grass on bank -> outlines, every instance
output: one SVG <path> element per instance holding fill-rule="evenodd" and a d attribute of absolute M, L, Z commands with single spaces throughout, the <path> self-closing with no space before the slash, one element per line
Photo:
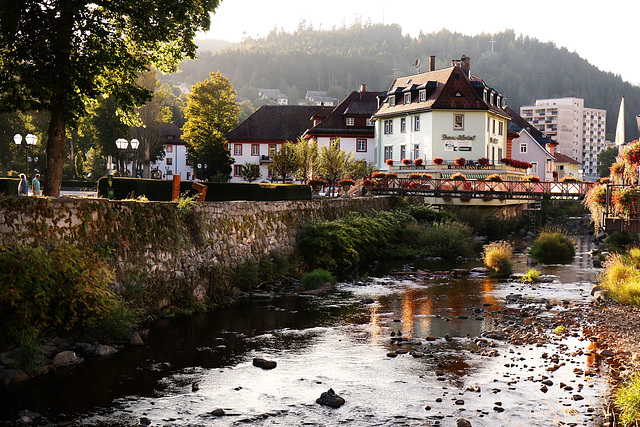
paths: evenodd
<path fill-rule="evenodd" d="M 521 281 L 525 283 L 536 283 L 540 282 L 540 278 L 541 274 L 538 270 L 532 268 L 528 270 L 522 278 Z"/>
<path fill-rule="evenodd" d="M 621 387 L 615 392 L 614 401 L 620 412 L 620 421 L 625 425 L 638 425 L 640 422 L 640 374 L 635 373 L 625 385 Z"/>
<path fill-rule="evenodd" d="M 607 266 L 600 279 L 600 283 L 607 291 L 608 295 L 617 301 L 635 306 L 640 306 L 640 270 L 638 270 L 638 255 L 640 255 L 640 250 L 636 249 L 631 257 L 627 257 L 620 254 L 611 254 L 607 259 Z"/>

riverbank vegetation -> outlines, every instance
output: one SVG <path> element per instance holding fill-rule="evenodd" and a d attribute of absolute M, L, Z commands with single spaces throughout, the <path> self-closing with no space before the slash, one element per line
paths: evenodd
<path fill-rule="evenodd" d="M 600 285 L 606 289 L 608 295 L 619 302 L 636 306 L 640 306 L 640 273 L 638 261 L 640 260 L 640 249 L 637 248 L 630 251 L 630 255 L 612 254 L 607 258 L 607 266 L 600 279 Z"/>
<path fill-rule="evenodd" d="M 473 255 L 474 243 L 471 228 L 464 224 L 454 221 L 453 216 L 446 212 L 437 211 L 429 207 L 407 205 L 392 211 L 369 213 L 355 213 L 335 221 L 317 221 L 306 225 L 302 230 L 299 245 L 300 251 L 309 268 L 325 268 L 331 271 L 345 271 L 357 267 L 360 263 L 380 257 L 400 258 L 422 256 L 435 256 L 451 259 L 461 256 L 465 257 Z"/>
<path fill-rule="evenodd" d="M 635 373 L 626 384 L 618 389 L 615 393 L 614 401 L 617 407 L 620 411 L 620 421 L 625 425 L 637 425 L 640 421 L 640 374 Z"/>
<path fill-rule="evenodd" d="M 45 333 L 50 336 L 58 334 L 67 336 L 100 339 L 121 339 L 130 334 L 136 319 L 132 311 L 127 308 L 123 299 L 112 290 L 113 270 L 95 253 L 83 251 L 73 244 L 59 243 L 50 248 L 21 246 L 12 249 L 4 248 L 0 251 L 0 325 L 0 347 L 18 346 L 17 356 L 18 362 L 28 372 L 34 368 L 41 355 L 37 350 Z"/>

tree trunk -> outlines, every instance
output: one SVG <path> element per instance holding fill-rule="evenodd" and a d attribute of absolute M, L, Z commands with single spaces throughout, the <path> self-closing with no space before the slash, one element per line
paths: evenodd
<path fill-rule="evenodd" d="M 65 123 L 62 117 L 63 109 L 61 103 L 53 101 L 51 111 L 51 118 L 48 130 L 48 139 L 46 151 L 47 156 L 46 161 L 46 171 L 43 195 L 50 196 L 58 197 L 60 193 L 64 162 L 65 142 Z"/>

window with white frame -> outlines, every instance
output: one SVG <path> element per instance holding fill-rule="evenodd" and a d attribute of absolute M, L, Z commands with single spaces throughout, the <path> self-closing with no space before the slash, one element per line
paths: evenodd
<path fill-rule="evenodd" d="M 394 107 L 395 105 L 395 94 L 389 97 L 389 103 L 390 107 Z"/>
<path fill-rule="evenodd" d="M 405 145 L 401 145 L 400 150 L 400 159 L 405 159 L 406 157 L 406 147 Z"/>
<path fill-rule="evenodd" d="M 420 129 L 420 116 L 418 115 L 417 114 L 414 118 L 414 131 L 419 131 Z"/>
<path fill-rule="evenodd" d="M 420 90 L 419 95 L 419 102 L 425 102 L 426 100 L 426 90 Z"/>
<path fill-rule="evenodd" d="M 254 156 L 258 156 L 259 154 L 259 144 L 252 144 L 251 147 L 251 155 Z"/>
<path fill-rule="evenodd" d="M 354 118 L 352 117 L 347 117 L 346 120 L 346 126 L 354 126 L 355 122 Z"/>
<path fill-rule="evenodd" d="M 406 131 L 406 118 L 401 118 L 400 123 L 400 131 L 401 133 L 405 133 Z"/>
<path fill-rule="evenodd" d="M 532 162 L 531 164 L 530 173 L 533 174 L 537 174 L 538 172 L 538 163 L 536 162 Z"/>
<path fill-rule="evenodd" d="M 496 121 L 494 118 L 492 121 L 492 132 L 495 136 L 496 130 Z"/>
<path fill-rule="evenodd" d="M 173 145 L 166 145 L 165 150 L 166 153 L 172 153 L 173 151 Z"/>
<path fill-rule="evenodd" d="M 387 134 L 392 134 L 393 132 L 393 120 L 391 119 L 384 121 L 384 133 Z"/>
<path fill-rule="evenodd" d="M 356 151 L 359 152 L 366 152 L 367 150 L 367 140 L 365 139 L 357 139 L 356 144 Z"/>
<path fill-rule="evenodd" d="M 404 96 L 404 104 L 410 104 L 411 102 L 411 94 L 409 93 L 405 93 Z"/>
<path fill-rule="evenodd" d="M 419 144 L 415 144 L 413 148 L 413 158 L 414 160 L 420 157 L 419 154 Z"/>
<path fill-rule="evenodd" d="M 384 160 L 385 162 L 390 159 L 393 159 L 393 147 L 391 146 L 385 146 L 384 149 Z"/>
<path fill-rule="evenodd" d="M 499 124 L 499 130 L 498 134 L 501 135 L 503 135 L 504 122 L 502 121 L 500 121 Z"/>
<path fill-rule="evenodd" d="M 464 114 L 454 114 L 454 130 L 464 130 Z"/>
<path fill-rule="evenodd" d="M 234 144 L 234 155 L 238 155 L 236 156 L 242 155 L 242 144 Z"/>
<path fill-rule="evenodd" d="M 366 121 L 366 126 L 372 126 L 374 125 L 373 121 L 369 118 L 367 118 Z"/>
<path fill-rule="evenodd" d="M 527 143 L 520 143 L 520 153 L 527 153 Z"/>
<path fill-rule="evenodd" d="M 173 165 L 173 158 L 169 157 L 167 157 L 165 163 L 166 161 L 166 165 Z"/>

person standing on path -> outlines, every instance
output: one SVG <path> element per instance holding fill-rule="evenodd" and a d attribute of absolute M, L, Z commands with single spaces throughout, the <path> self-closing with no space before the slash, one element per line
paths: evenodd
<path fill-rule="evenodd" d="M 25 174 L 21 173 L 20 176 L 20 181 L 18 187 L 18 195 L 23 196 L 27 196 L 28 194 L 28 182 L 27 182 Z"/>
<path fill-rule="evenodd" d="M 39 177 L 40 179 L 40 174 L 36 174 L 33 180 L 32 181 L 32 192 L 33 196 L 40 196 L 41 194 L 40 184 Z"/>

